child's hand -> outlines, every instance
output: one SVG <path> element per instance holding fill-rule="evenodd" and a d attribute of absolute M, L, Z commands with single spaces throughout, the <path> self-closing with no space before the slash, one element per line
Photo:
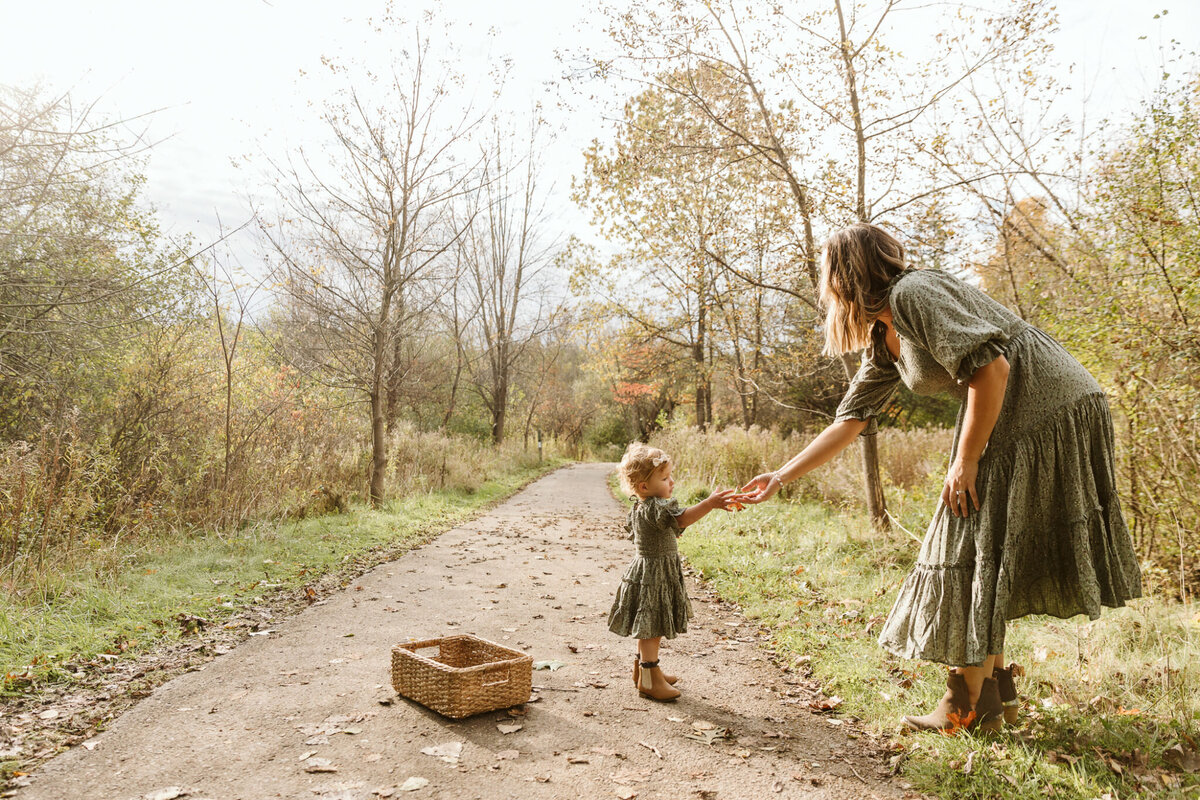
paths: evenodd
<path fill-rule="evenodd" d="M 711 508 L 729 511 L 736 511 L 740 510 L 744 507 L 735 489 L 716 490 L 706 499 Z"/>

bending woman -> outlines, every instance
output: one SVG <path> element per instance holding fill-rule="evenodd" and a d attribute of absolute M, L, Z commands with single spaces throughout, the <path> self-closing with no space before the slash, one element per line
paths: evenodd
<path fill-rule="evenodd" d="M 999 728 L 1002 714 L 1015 723 L 1016 697 L 1011 668 L 1002 668 L 1006 621 L 1031 614 L 1098 617 L 1102 606 L 1116 607 L 1141 595 L 1140 571 L 1118 501 L 1115 481 L 1112 424 L 1106 398 L 1095 379 L 1053 339 L 973 287 L 941 271 L 906 269 L 902 244 L 876 225 L 858 224 L 835 233 L 825 245 L 819 293 L 827 315 L 825 352 L 834 355 L 864 349 L 863 362 L 829 427 L 777 471 L 757 476 L 743 488 L 748 502 L 763 502 L 787 483 L 830 460 L 862 434 L 875 434 L 876 418 L 901 380 L 917 394 L 951 393 L 962 400 L 941 498 L 913 569 L 902 586 L 880 636 L 880 645 L 897 656 L 931 660 L 953 666 L 946 693 L 932 714 L 904 719 L 914 729 Z"/>

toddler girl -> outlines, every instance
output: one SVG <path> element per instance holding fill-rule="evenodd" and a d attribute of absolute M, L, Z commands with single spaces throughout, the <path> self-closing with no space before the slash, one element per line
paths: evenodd
<path fill-rule="evenodd" d="M 700 503 L 683 510 L 671 496 L 674 485 L 671 459 L 661 450 L 636 442 L 629 446 L 617 470 L 622 488 L 637 498 L 625 524 L 638 552 L 624 574 L 609 616 L 609 628 L 615 634 L 638 638 L 638 655 L 634 665 L 634 681 L 641 695 L 660 701 L 674 700 L 682 694 L 672 687 L 677 678 L 663 674 L 657 662 L 661 637 L 673 638 L 685 631 L 692 612 L 685 585 L 676 539 L 684 529 L 714 509 L 738 509 L 734 490 L 718 490 Z"/>

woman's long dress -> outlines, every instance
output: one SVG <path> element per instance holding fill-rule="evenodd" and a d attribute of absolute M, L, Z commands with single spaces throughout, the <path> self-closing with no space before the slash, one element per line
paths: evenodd
<path fill-rule="evenodd" d="M 1141 595 L 1141 573 L 1119 505 L 1115 480 L 1112 423 L 1106 398 L 1094 378 L 1048 334 L 1025 322 L 979 290 L 938 270 L 907 270 L 892 281 L 890 300 L 894 327 L 900 339 L 900 357 L 892 359 L 877 324 L 874 341 L 837 412 L 837 419 L 869 420 L 867 434 L 875 433 L 875 419 L 900 381 L 919 394 L 951 393 L 963 400 L 954 434 L 953 461 L 962 429 L 968 382 L 977 369 L 1004 354 L 1011 365 L 1002 408 L 979 464 L 976 486 L 982 508 L 962 518 L 951 515 L 940 501 L 922 545 L 916 566 L 903 584 L 878 640 L 885 649 L 901 657 L 926 659 L 957 666 L 975 665 L 1003 649 L 1005 621 L 1031 614 L 1098 617 L 1102 606 L 1117 607 Z"/>
<path fill-rule="evenodd" d="M 614 633 L 639 639 L 662 637 L 670 639 L 687 630 L 687 623 L 692 614 L 676 540 L 682 531 L 676 518 L 684 511 L 674 499 L 650 498 L 636 502 L 629 515 L 626 527 L 635 545 L 636 555 L 625 571 L 609 614 L 609 628 Z"/>

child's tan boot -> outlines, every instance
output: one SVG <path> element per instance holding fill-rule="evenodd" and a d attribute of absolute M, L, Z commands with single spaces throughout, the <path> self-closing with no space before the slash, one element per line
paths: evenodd
<path fill-rule="evenodd" d="M 1024 675 L 1024 669 L 1021 665 L 1011 662 L 1008 668 L 995 667 L 993 673 L 998 685 L 999 694 L 1002 705 L 1005 722 L 1009 725 L 1017 725 L 1019 721 L 1019 702 L 1018 695 L 1015 685 L 1015 678 Z"/>
<path fill-rule="evenodd" d="M 641 695 L 660 702 L 672 701 L 681 696 L 681 692 L 673 688 L 667 681 L 658 665 L 658 661 L 651 662 L 641 662 L 638 680 L 638 690 Z"/>
<path fill-rule="evenodd" d="M 635 658 L 633 670 L 633 680 L 635 687 L 638 686 L 639 680 L 641 658 L 640 660 L 640 655 L 635 655 Z M 669 684 L 674 685 L 677 681 L 679 677 L 663 673 L 663 677 Z"/>

